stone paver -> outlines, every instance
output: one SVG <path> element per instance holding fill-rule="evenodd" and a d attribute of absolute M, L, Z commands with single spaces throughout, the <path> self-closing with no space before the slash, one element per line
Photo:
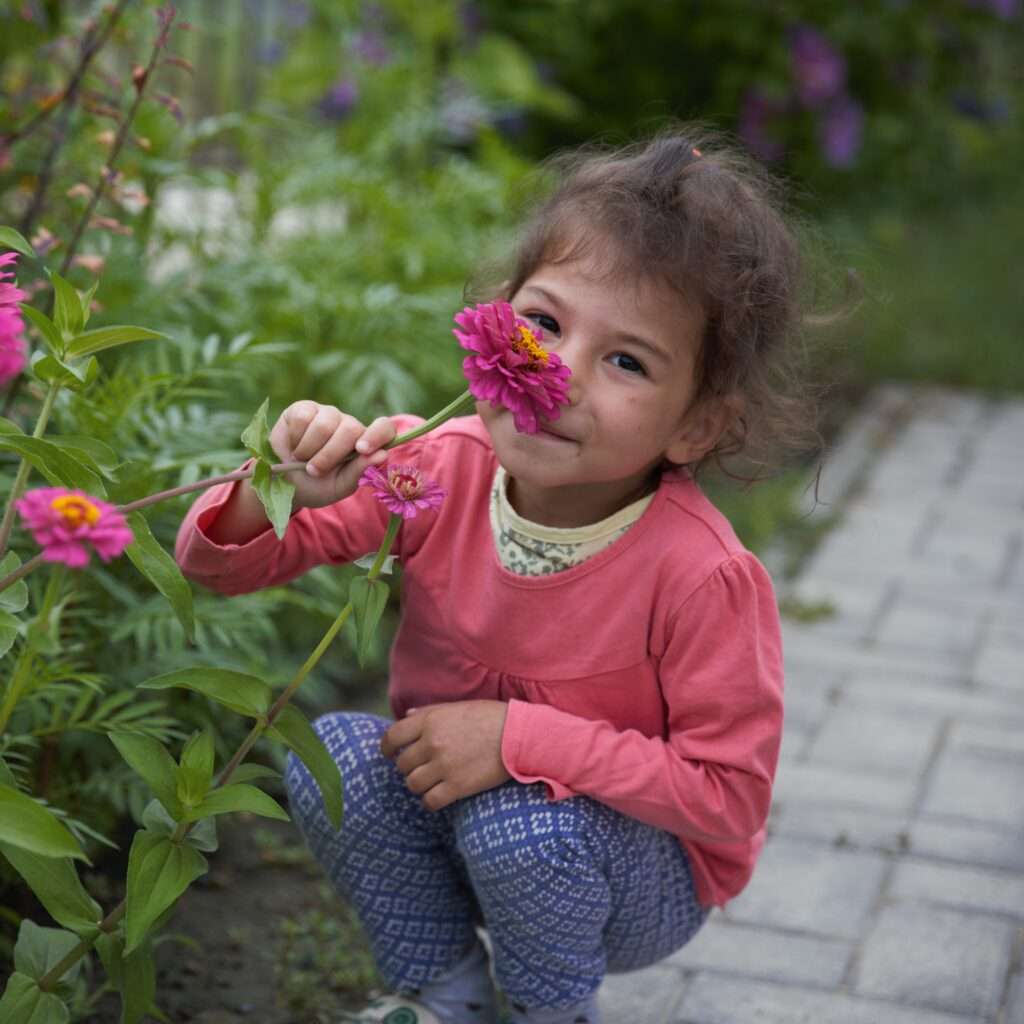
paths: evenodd
<path fill-rule="evenodd" d="M 784 593 L 803 603 L 829 602 L 836 614 L 816 622 L 786 621 L 787 722 L 766 849 L 746 891 L 712 917 L 696 940 L 659 966 L 608 979 L 600 997 L 605 1024 L 1024 1024 L 1024 401 L 891 386 L 872 394 L 825 467 L 820 490 L 825 505 L 812 515 L 838 515 L 838 522 Z"/>

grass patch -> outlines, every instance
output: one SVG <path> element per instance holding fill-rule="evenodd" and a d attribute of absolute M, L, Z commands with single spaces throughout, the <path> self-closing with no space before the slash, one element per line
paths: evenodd
<path fill-rule="evenodd" d="M 1024 186 L 992 196 L 972 198 L 945 210 L 911 216 L 879 212 L 865 219 L 849 218 L 833 221 L 827 230 L 862 275 L 865 293 L 862 307 L 841 332 L 839 358 L 843 377 L 861 391 L 882 380 L 897 378 L 975 389 L 996 394 L 1024 391 L 1024 361 L 1019 356 L 1024 327 L 1024 308 L 1015 297 L 1020 253 L 1024 247 Z"/>

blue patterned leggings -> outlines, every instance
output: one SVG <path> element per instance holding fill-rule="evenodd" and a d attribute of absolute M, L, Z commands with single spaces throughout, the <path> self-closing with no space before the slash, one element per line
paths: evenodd
<path fill-rule="evenodd" d="M 684 945 L 703 924 L 708 912 L 696 900 L 687 856 L 675 838 L 583 796 L 549 803 L 543 786 L 512 781 L 431 813 L 406 786 L 402 774 L 380 753 L 379 742 L 391 722 L 381 717 L 359 713 L 331 713 L 317 720 L 316 729 L 342 771 L 346 813 L 340 832 L 330 827 L 313 777 L 293 755 L 289 759 L 286 778 L 294 818 L 328 877 L 355 909 L 370 940 L 379 971 L 395 991 L 411 992 L 449 970 L 474 945 L 476 923 L 486 927 L 492 941 L 495 977 L 508 997 L 526 1008 L 567 1008 L 581 1002 L 597 990 L 606 972 L 632 970 L 658 961 Z"/>

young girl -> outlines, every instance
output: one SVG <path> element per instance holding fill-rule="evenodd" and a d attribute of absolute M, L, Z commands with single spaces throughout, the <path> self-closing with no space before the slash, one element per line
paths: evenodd
<path fill-rule="evenodd" d="M 316 785 L 302 764 L 291 758 L 286 778 L 295 819 L 328 875 L 359 913 L 383 977 L 396 993 L 343 1020 L 399 1024 L 494 1024 L 501 990 L 514 1024 L 596 1024 L 596 994 L 605 974 L 651 965 L 687 944 L 710 913 L 745 887 L 762 846 L 782 726 L 782 661 L 776 605 L 768 575 L 698 488 L 691 470 L 709 456 L 747 446 L 794 408 L 775 388 L 796 311 L 797 251 L 763 178 L 734 155 L 677 131 L 625 150 L 559 160 L 560 184 L 527 224 L 506 283 L 488 296 L 507 299 L 570 369 L 568 404 L 534 434 L 518 432 L 511 411 L 488 404 L 388 453 L 382 447 L 420 420 L 399 415 L 363 424 L 332 406 L 302 400 L 288 407 L 272 429 L 272 446 L 282 460 L 307 460 L 306 474 L 296 474 L 295 512 L 284 540 L 278 542 L 247 482 L 211 489 L 193 506 L 180 531 L 177 556 L 189 576 L 227 595 L 290 581 L 317 564 L 351 561 L 379 547 L 388 513 L 358 481 L 365 469 L 388 461 L 413 466 L 449 492 L 441 508 L 404 522 L 395 550 L 402 568 L 403 617 L 391 654 L 390 719 L 338 711 L 316 723 L 344 778 L 345 819 L 339 832 L 328 823 Z"/>

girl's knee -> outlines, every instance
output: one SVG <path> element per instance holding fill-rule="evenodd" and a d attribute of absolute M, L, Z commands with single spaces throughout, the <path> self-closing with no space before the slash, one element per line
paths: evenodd
<path fill-rule="evenodd" d="M 547 801 L 542 785 L 525 785 L 513 782 L 459 802 L 454 818 L 454 827 L 459 850 L 471 872 L 506 871 L 512 868 L 517 872 L 543 868 L 558 871 L 576 871 L 595 865 L 595 848 L 591 840 L 595 822 L 588 798 L 575 798 L 555 803 Z"/>

